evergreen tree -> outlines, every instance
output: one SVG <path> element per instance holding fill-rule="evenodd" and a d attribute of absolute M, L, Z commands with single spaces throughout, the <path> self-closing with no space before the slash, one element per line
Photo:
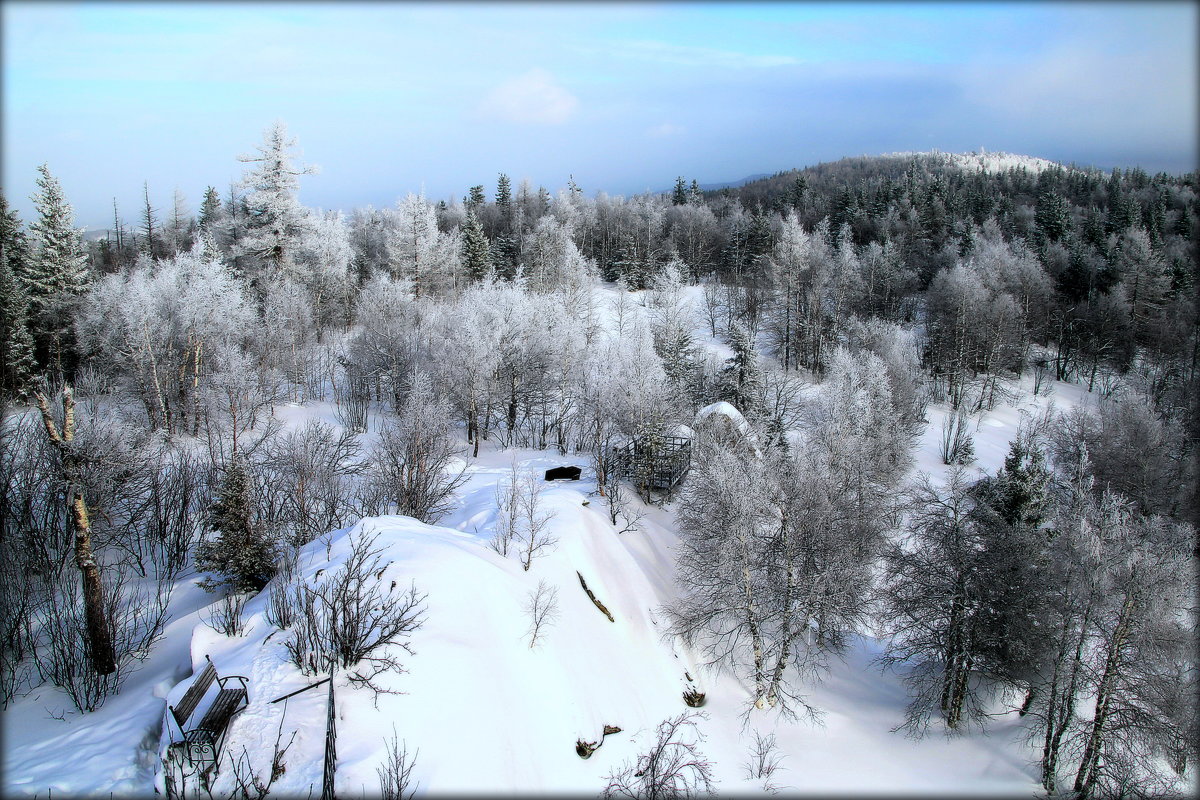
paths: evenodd
<path fill-rule="evenodd" d="M 682 205 L 688 203 L 688 198 L 684 178 L 680 175 L 676 180 L 672 195 L 672 205 Z"/>
<path fill-rule="evenodd" d="M 789 191 L 788 202 L 793 210 L 799 211 L 802 207 L 807 189 L 807 182 L 803 175 L 796 177 Z"/>
<path fill-rule="evenodd" d="M 38 192 L 32 197 L 38 216 L 30 225 L 31 243 L 30 253 L 18 275 L 29 297 L 31 326 L 40 363 L 62 369 L 64 358 L 70 354 L 70 317 L 74 301 L 84 290 L 88 282 L 88 256 L 80 233 L 74 226 L 73 209 L 64 197 L 60 184 L 44 164 L 39 167 Z"/>
<path fill-rule="evenodd" d="M 471 280 L 481 280 L 487 273 L 491 264 L 489 244 L 473 205 L 468 204 L 466 221 L 463 227 L 462 244 L 462 256 L 463 266 Z"/>
<path fill-rule="evenodd" d="M 199 214 L 198 225 L 201 230 L 211 234 L 224 213 L 218 191 L 212 186 L 208 186 L 205 191 Z"/>
<path fill-rule="evenodd" d="M 1042 452 L 1026 433 L 1022 432 L 1011 443 L 1002 468 L 993 479 L 983 481 L 977 488 L 980 497 L 1009 526 L 1022 525 L 1036 527 L 1045 517 L 1049 503 L 1049 487 L 1051 475 Z"/>
<path fill-rule="evenodd" d="M 308 212 L 298 201 L 299 176 L 314 173 L 313 167 L 293 165 L 296 140 L 288 137 L 286 126 L 277 121 L 266 133 L 264 142 L 257 146 L 258 156 L 241 156 L 238 160 L 254 165 L 245 175 L 243 183 L 249 190 L 244 200 L 248 213 L 245 236 L 239 247 L 241 253 L 252 258 L 253 263 L 244 266 L 250 269 L 252 282 L 257 285 L 267 272 L 273 277 L 294 276 L 297 251 L 304 236 L 310 228 Z"/>
<path fill-rule="evenodd" d="M 143 235 L 140 250 L 142 254 L 152 257 L 162 255 L 157 236 L 158 226 L 156 215 L 157 210 L 152 207 L 148 192 L 148 182 L 144 182 L 144 203 L 142 213 L 142 222 L 141 229 Z"/>
<path fill-rule="evenodd" d="M 1039 235 L 1043 241 L 1056 242 L 1063 238 L 1069 229 L 1070 223 L 1069 211 L 1067 201 L 1060 195 L 1053 191 L 1045 191 L 1039 196 L 1035 211 L 1035 224 Z"/>
<path fill-rule="evenodd" d="M 730 345 L 734 353 L 726 362 L 719 376 L 721 395 L 721 399 L 728 401 L 749 418 L 754 418 L 761 410 L 762 381 L 761 368 L 750 336 L 742 326 L 735 323 L 730 328 Z"/>
<path fill-rule="evenodd" d="M 20 266 L 28 254 L 27 242 L 15 210 L 9 211 L 6 199 L 0 193 L 0 396 L 17 397 L 23 395 L 36 365 L 33 348 L 33 340 L 28 329 L 28 298 L 17 276 Z"/>
<path fill-rule="evenodd" d="M 218 536 L 199 543 L 196 552 L 196 565 L 198 570 L 217 574 L 200 581 L 200 585 L 208 591 L 214 591 L 222 586 L 228 586 L 235 592 L 257 592 L 263 588 L 275 572 L 275 548 L 255 520 L 252 478 L 243 459 L 236 454 L 224 473 L 215 501 L 209 511 L 208 528 Z"/>
<path fill-rule="evenodd" d="M 482 185 L 477 185 L 470 188 L 468 197 L 464 203 L 470 210 L 476 210 L 480 207 L 486 204 L 486 198 L 484 193 L 484 189 Z"/>

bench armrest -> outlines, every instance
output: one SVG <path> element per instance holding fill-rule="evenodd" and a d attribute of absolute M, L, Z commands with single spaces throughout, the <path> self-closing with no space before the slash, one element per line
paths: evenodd
<path fill-rule="evenodd" d="M 224 689 L 227 681 L 232 680 L 236 680 L 240 682 L 242 690 L 247 692 L 247 683 L 248 679 L 244 676 L 236 675 L 229 675 L 222 677 L 218 676 L 218 682 L 221 689 Z"/>

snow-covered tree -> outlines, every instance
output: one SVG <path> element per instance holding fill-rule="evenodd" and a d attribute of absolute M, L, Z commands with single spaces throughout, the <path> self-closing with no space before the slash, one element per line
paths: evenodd
<path fill-rule="evenodd" d="M 199 424 L 202 388 L 211 374 L 220 370 L 231 352 L 238 350 L 254 333 L 254 317 L 235 279 L 204 245 L 203 239 L 190 251 L 157 263 L 142 262 L 129 273 L 106 275 L 85 297 L 76 322 L 80 347 L 122 380 L 127 390 L 143 404 L 150 426 L 171 432 L 196 431 Z"/>
<path fill-rule="evenodd" d="M 89 282 L 88 259 L 80 231 L 74 227 L 74 211 L 66 200 L 59 182 L 44 163 L 38 169 L 38 192 L 32 197 L 37 216 L 29 225 L 30 251 L 18 275 L 29 298 L 31 326 L 41 363 L 62 371 L 64 357 L 70 353 L 70 319 L 77 301 Z"/>
<path fill-rule="evenodd" d="M 729 339 L 733 354 L 726 362 L 718 378 L 718 390 L 720 399 L 730 402 L 743 413 L 752 418 L 760 416 L 763 410 L 761 365 L 751 337 L 741 325 L 735 323 L 729 330 Z"/>
<path fill-rule="evenodd" d="M 308 293 L 318 337 L 331 326 L 342 326 L 349 322 L 351 297 L 350 268 L 353 253 L 347 224 L 341 212 L 317 213 L 310 214 L 310 226 L 300 245 L 297 255 L 299 270 Z"/>
<path fill-rule="evenodd" d="M 28 255 L 27 242 L 15 210 L 9 211 L 5 197 L 0 193 L 0 396 L 11 397 L 23 395 L 36 367 L 33 339 L 29 330 L 29 301 L 23 284 L 18 276 Z"/>
<path fill-rule="evenodd" d="M 415 297 L 441 294 L 457 286 L 461 267 L 458 235 L 440 232 L 435 209 L 423 196 L 410 193 L 397 203 L 395 225 L 389 228 L 385 241 L 387 269 L 395 277 L 410 280 Z"/>
<path fill-rule="evenodd" d="M 592 264 L 581 254 L 572 239 L 569 230 L 553 216 L 547 215 L 538 220 L 534 229 L 523 237 L 521 248 L 521 260 L 529 289 L 536 291 L 548 291 L 560 289 L 576 289 L 591 285 L 595 279 L 595 271 Z"/>
<path fill-rule="evenodd" d="M 236 254 L 243 259 L 239 262 L 255 287 L 266 277 L 298 277 L 296 261 L 300 244 L 311 225 L 310 216 L 298 200 L 299 176 L 313 173 L 316 168 L 294 165 L 296 140 L 289 137 L 285 123 L 277 121 L 265 133 L 263 143 L 256 146 L 257 154 L 240 156 L 238 160 L 250 164 L 240 184 L 246 189 L 244 204 L 248 216 L 244 221 L 244 232 L 237 243 Z"/>

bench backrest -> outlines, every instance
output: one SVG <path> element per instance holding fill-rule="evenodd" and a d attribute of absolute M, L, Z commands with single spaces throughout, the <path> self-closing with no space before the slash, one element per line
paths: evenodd
<path fill-rule="evenodd" d="M 218 676 L 214 666 L 210 660 L 206 667 L 185 694 L 179 703 L 171 711 L 180 729 L 195 710 L 201 699 Z"/>

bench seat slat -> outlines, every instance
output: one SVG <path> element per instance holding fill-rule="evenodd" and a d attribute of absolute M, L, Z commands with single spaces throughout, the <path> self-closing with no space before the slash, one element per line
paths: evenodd
<path fill-rule="evenodd" d="M 194 712 L 200 701 L 218 675 L 214 667 L 210 661 L 206 667 L 185 693 L 179 704 L 171 709 L 177 723 L 182 727 L 187 720 Z"/>
<path fill-rule="evenodd" d="M 215 733 L 219 733 L 225 728 L 233 714 L 238 710 L 242 701 L 246 696 L 245 689 L 239 688 L 221 690 L 217 697 L 199 724 L 197 728 Z"/>

